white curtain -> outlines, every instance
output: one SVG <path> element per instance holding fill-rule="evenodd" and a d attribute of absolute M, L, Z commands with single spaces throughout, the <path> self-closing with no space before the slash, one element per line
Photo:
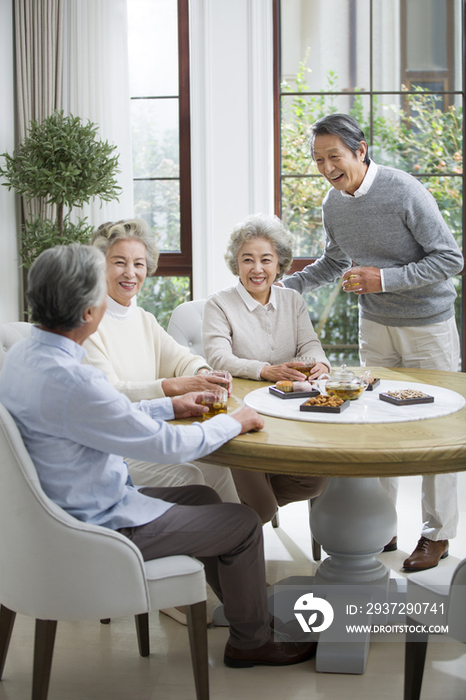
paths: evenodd
<path fill-rule="evenodd" d="M 117 146 L 120 173 L 117 182 L 123 189 L 118 201 L 101 202 L 97 200 L 76 211 L 75 216 L 88 216 L 91 224 L 97 226 L 104 222 L 132 217 L 133 213 L 133 198 L 128 57 L 127 34 L 127 11 L 126 0 L 66 0 L 64 16 L 63 85 L 63 107 L 65 111 L 100 125 L 99 137 Z"/>
<path fill-rule="evenodd" d="M 98 199 L 79 210 L 75 210 L 72 219 L 87 216 L 91 225 L 96 226 L 105 221 L 131 217 L 133 210 L 127 35 L 127 15 L 126 0 L 15 0 L 16 82 L 19 134 L 20 140 L 24 137 L 31 120 L 42 120 L 57 108 L 99 125 L 98 137 L 116 146 L 121 171 L 117 182 L 123 189 L 118 201 L 100 203 Z M 35 203 L 29 212 L 37 213 L 39 204 Z"/>

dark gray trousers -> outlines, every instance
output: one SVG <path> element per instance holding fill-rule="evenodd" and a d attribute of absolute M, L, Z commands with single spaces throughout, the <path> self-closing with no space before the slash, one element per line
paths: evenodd
<path fill-rule="evenodd" d="M 230 625 L 230 643 L 237 648 L 248 649 L 262 646 L 270 637 L 270 617 L 267 605 L 265 567 L 263 547 L 262 526 L 257 514 L 248 507 L 238 504 L 222 503 L 217 493 L 207 486 L 193 485 L 192 486 L 159 488 L 146 487 L 140 490 L 145 495 L 177 504 L 158 518 L 144 525 L 130 528 L 123 528 L 118 530 L 130 539 L 140 549 L 145 560 L 180 554 L 194 556 L 204 564 L 207 581 L 224 605 L 225 615 Z"/>

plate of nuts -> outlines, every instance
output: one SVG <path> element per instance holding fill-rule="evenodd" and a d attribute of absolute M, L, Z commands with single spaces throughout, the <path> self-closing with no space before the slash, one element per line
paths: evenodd
<path fill-rule="evenodd" d="M 409 389 L 398 389 L 400 390 L 389 391 L 379 394 L 379 399 L 398 406 L 411 405 L 426 403 L 434 403 L 434 397 L 419 390 Z"/>
<path fill-rule="evenodd" d="M 319 395 L 319 396 L 310 398 L 304 403 L 300 405 L 300 411 L 335 413 L 340 413 L 350 406 L 350 401 L 345 399 L 345 401 L 338 397 L 334 396 Z"/>

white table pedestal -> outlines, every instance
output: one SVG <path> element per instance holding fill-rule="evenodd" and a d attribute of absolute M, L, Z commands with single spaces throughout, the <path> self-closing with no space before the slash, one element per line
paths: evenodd
<path fill-rule="evenodd" d="M 390 598 L 390 571 L 377 557 L 396 532 L 397 519 L 396 512 L 378 478 L 340 478 L 330 478 L 326 488 L 316 501 L 311 511 L 311 527 L 312 535 L 329 555 L 319 566 L 314 577 L 293 578 L 293 582 L 312 586 L 319 596 L 323 597 L 331 603 L 336 615 L 331 627 L 320 634 L 316 660 L 316 671 L 324 672 L 360 674 L 364 672 L 369 648 L 370 632 L 352 633 L 345 642 L 345 627 L 348 623 L 369 626 L 374 616 L 367 613 L 371 602 L 387 603 Z M 347 605 L 354 605 L 359 612 L 350 618 L 346 613 Z M 394 586 L 394 594 L 399 595 L 398 587 Z M 281 587 L 287 580 L 279 582 Z"/>
<path fill-rule="evenodd" d="M 316 662 L 316 671 L 325 672 L 362 674 L 365 670 L 370 640 L 370 632 L 351 633 L 346 641 L 345 624 L 370 625 L 374 617 L 367 613 L 372 602 L 384 603 L 389 601 L 392 592 L 399 600 L 400 586 L 390 584 L 390 571 L 377 557 L 396 532 L 396 512 L 378 478 L 330 478 L 326 488 L 314 504 L 311 513 L 311 529 L 314 537 L 329 555 L 319 566 L 314 577 L 292 577 L 278 582 L 268 589 L 269 608 L 272 613 L 286 608 L 287 619 L 281 619 L 286 622 L 294 618 L 293 606 L 298 595 L 293 587 L 303 587 L 330 602 L 335 612 L 334 620 L 330 628 L 320 633 Z M 223 614 L 223 606 L 218 606 L 214 612 L 214 625 L 226 624 Z M 356 606 L 358 612 L 350 618 L 346 615 L 347 605 Z M 378 623 L 386 619 L 379 616 Z"/>

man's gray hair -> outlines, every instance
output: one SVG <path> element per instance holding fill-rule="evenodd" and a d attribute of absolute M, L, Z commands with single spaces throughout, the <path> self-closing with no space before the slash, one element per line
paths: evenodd
<path fill-rule="evenodd" d="M 364 133 L 359 125 L 354 118 L 346 114 L 337 113 L 328 115 L 316 121 L 311 127 L 310 131 L 309 144 L 312 158 L 315 159 L 314 154 L 314 144 L 316 136 L 321 135 L 334 135 L 339 137 L 346 147 L 350 149 L 356 158 L 361 141 L 367 144 Z M 364 161 L 369 166 L 370 160 L 367 149 Z"/>
<path fill-rule="evenodd" d="M 27 300 L 31 310 L 32 321 L 52 330 L 57 329 L 69 331 L 79 327 L 84 323 L 84 313 L 87 309 L 100 306 L 106 295 L 106 263 L 104 255 L 96 247 L 75 244 L 64 246 L 58 246 L 46 250 L 40 254 L 31 267 L 28 274 Z"/>
<path fill-rule="evenodd" d="M 149 276 L 154 274 L 157 268 L 159 256 L 159 250 L 151 233 L 148 224 L 142 219 L 129 219 L 116 222 L 108 222 L 100 226 L 91 236 L 91 244 L 98 248 L 107 256 L 112 246 L 117 242 L 121 240 L 135 240 L 143 243 L 146 249 L 146 259 L 147 273 Z"/>
<path fill-rule="evenodd" d="M 244 243 L 256 238 L 263 238 L 270 241 L 278 256 L 279 260 L 279 272 L 276 279 L 280 279 L 286 271 L 290 268 L 293 258 L 293 246 L 294 240 L 292 235 L 284 226 L 280 219 L 276 216 L 268 216 L 260 214 L 250 216 L 235 226 L 230 235 L 227 249 L 224 256 L 226 263 L 233 274 L 239 276 L 237 258 L 240 249 Z"/>

